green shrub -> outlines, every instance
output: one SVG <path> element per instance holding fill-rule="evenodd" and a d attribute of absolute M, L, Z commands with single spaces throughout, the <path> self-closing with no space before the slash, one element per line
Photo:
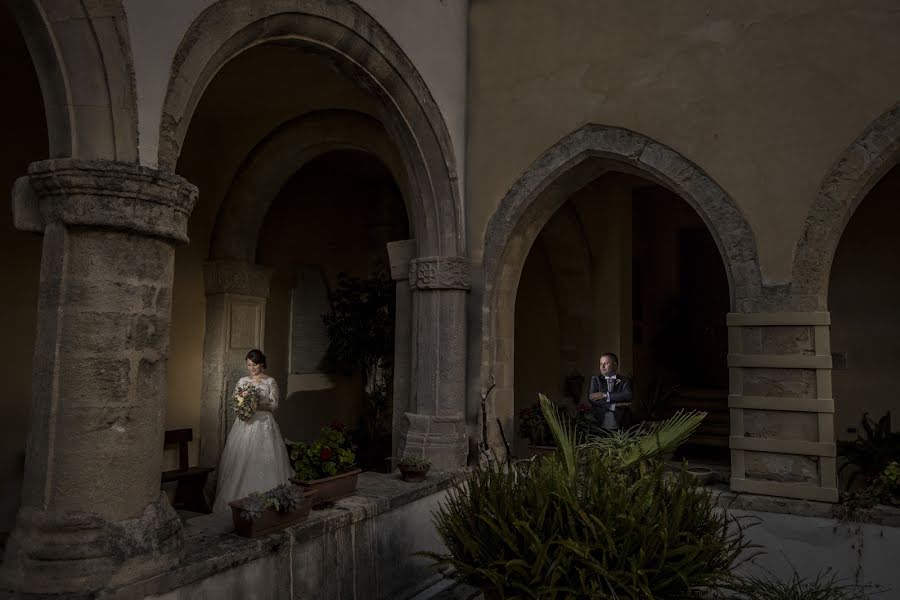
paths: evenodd
<path fill-rule="evenodd" d="M 658 454 L 694 430 L 703 415 L 685 415 L 663 424 L 658 431 L 647 433 L 634 432 L 616 441 L 613 449 L 598 441 L 576 447 L 577 433 L 569 422 L 556 418 L 549 402 L 542 398 L 543 411 L 558 447 L 558 452 L 544 460 L 503 467 L 499 461 L 469 472 L 465 484 L 454 490 L 435 515 L 436 528 L 447 549 L 447 554 L 425 553 L 438 563 L 455 568 L 455 577 L 472 586 L 493 591 L 501 598 L 622 598 L 646 599 L 688 597 L 730 580 L 732 567 L 749 545 L 744 542 L 742 523 L 715 508 L 709 492 L 696 486 L 684 467 L 675 477 L 666 477 Z"/>

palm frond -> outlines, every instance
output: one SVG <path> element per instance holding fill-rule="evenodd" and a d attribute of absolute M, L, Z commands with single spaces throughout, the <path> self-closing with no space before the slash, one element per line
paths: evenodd
<path fill-rule="evenodd" d="M 561 418 L 549 398 L 543 394 L 539 394 L 540 406 L 552 434 L 557 444 L 557 452 L 562 456 L 566 470 L 570 477 L 574 478 L 577 466 L 576 455 L 576 428 L 570 420 Z"/>

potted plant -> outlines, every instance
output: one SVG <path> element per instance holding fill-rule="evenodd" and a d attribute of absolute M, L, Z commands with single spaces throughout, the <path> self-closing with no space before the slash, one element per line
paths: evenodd
<path fill-rule="evenodd" d="M 292 484 L 283 484 L 265 492 L 255 492 L 243 498 L 230 502 L 235 532 L 242 537 L 253 538 L 300 523 L 308 517 L 311 508 L 312 498 L 317 492 L 310 490 L 303 490 Z"/>
<path fill-rule="evenodd" d="M 296 442 L 291 444 L 289 453 L 296 476 L 291 481 L 305 488 L 317 491 L 319 502 L 330 502 L 349 495 L 355 491 L 360 470 L 356 465 L 356 458 L 353 446 L 343 424 L 337 422 L 322 428 L 320 437 L 310 444 L 303 442 Z"/>
<path fill-rule="evenodd" d="M 398 463 L 398 467 L 400 471 L 402 479 L 409 482 L 420 482 L 425 480 L 428 471 L 431 465 L 431 461 L 425 457 L 406 454 Z"/>

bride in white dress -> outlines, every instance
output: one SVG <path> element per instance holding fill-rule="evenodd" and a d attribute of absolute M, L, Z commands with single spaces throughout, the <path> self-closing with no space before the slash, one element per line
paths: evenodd
<path fill-rule="evenodd" d="M 265 374 L 266 358 L 260 350 L 251 350 L 247 355 L 246 359 L 249 376 L 240 378 L 235 391 L 242 385 L 251 384 L 259 390 L 262 400 L 257 410 L 249 420 L 235 419 L 227 438 L 219 466 L 217 490 L 213 511 L 217 512 L 230 510 L 228 502 L 244 497 L 255 491 L 264 492 L 288 481 L 294 475 L 283 438 L 273 415 L 278 406 L 279 390 L 274 378 Z"/>

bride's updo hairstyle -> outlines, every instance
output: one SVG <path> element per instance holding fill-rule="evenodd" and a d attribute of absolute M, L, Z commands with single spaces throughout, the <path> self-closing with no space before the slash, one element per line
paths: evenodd
<path fill-rule="evenodd" d="M 260 365 L 264 368 L 266 368 L 266 357 L 261 351 L 257 349 L 253 349 L 246 354 L 246 359 L 250 360 L 255 364 Z"/>

